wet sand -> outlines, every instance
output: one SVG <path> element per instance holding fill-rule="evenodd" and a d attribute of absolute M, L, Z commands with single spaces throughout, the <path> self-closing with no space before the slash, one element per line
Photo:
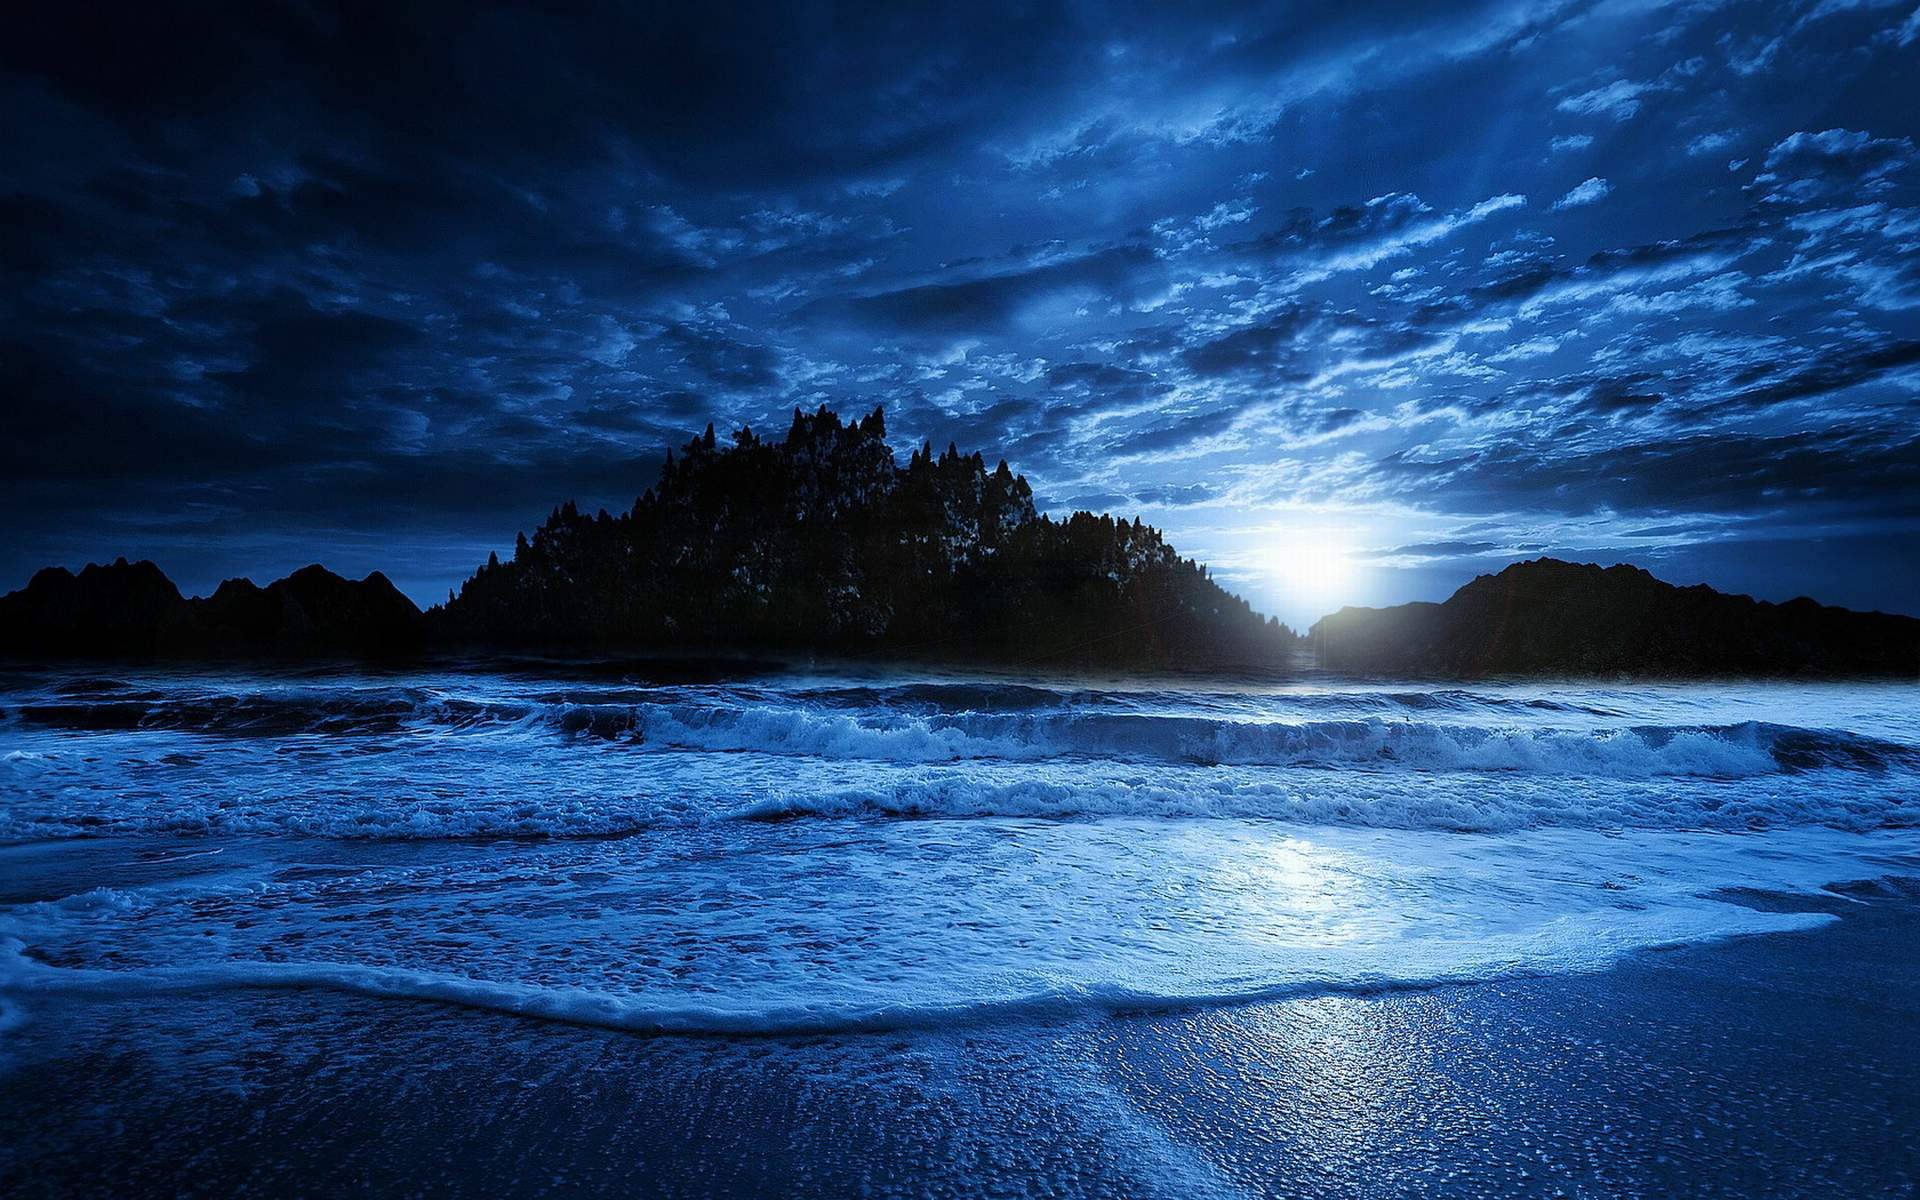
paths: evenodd
<path fill-rule="evenodd" d="M 1839 918 L 1818 929 L 1642 954 L 1606 972 L 1216 1009 L 807 1039 L 646 1037 L 425 1003 L 385 1001 L 308 991 L 9 1001 L 0 1040 L 0 1192 L 9 1196 L 499 1194 L 1070 1196 L 1908 1196 L 1920 1171 L 1920 889 L 1881 883 L 1810 902 Z M 1747 903 L 1807 908 L 1810 901 L 1753 896 Z"/>

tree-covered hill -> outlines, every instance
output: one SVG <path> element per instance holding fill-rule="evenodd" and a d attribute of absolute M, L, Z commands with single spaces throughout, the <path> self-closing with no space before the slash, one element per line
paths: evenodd
<path fill-rule="evenodd" d="M 1003 462 L 989 469 L 980 455 L 923 447 L 901 467 L 887 443 L 881 410 L 850 423 L 824 408 L 810 415 L 797 411 L 783 441 L 766 441 L 744 428 L 722 442 L 710 428 L 666 462 L 656 483 L 623 515 L 585 515 L 569 502 L 529 537 L 521 536 L 511 560 L 492 559 L 429 617 L 435 637 L 456 643 L 561 647 L 752 647 L 1093 666 L 1235 666 L 1281 664 L 1297 642 L 1292 631 L 1255 613 L 1145 525 L 1082 512 L 1060 521 L 1036 514 L 1029 485 Z"/>

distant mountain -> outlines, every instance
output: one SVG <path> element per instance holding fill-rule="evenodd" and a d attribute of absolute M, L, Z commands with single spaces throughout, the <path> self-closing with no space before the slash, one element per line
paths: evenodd
<path fill-rule="evenodd" d="M 588 516 L 565 504 L 505 562 L 490 560 L 431 619 L 442 640 L 482 646 L 601 647 L 631 645 L 820 650 L 962 660 L 1109 667 L 1209 667 L 1283 664 L 1298 644 L 1294 632 L 1255 613 L 1145 525 L 1082 512 L 1058 522 L 1036 513 L 1029 484 L 1002 462 L 990 469 L 981 456 L 923 446 L 900 467 L 886 441 L 882 412 L 848 423 L 824 408 L 810 415 L 797 410 L 783 440 L 766 442 L 744 427 L 723 443 L 710 427 L 666 462 L 656 483 L 625 514 Z"/>
<path fill-rule="evenodd" d="M 39 571 L 25 588 L 0 598 L 0 652 L 31 655 L 234 655 L 385 654 L 419 648 L 426 633 L 420 610 L 378 571 L 359 581 L 347 580 L 319 566 L 308 566 L 263 588 L 243 579 L 228 580 L 210 597 L 187 599 L 152 561 L 129 563 L 123 558 L 110 565 L 89 565 L 77 574 L 59 566 Z"/>
<path fill-rule="evenodd" d="M 1346 608 L 1315 623 L 1308 636 L 1322 666 L 1340 672 L 1419 677 L 1475 678 L 1484 676 L 1673 677 L 1794 675 L 1920 677 L 1920 619 L 1823 606 L 1806 597 L 1775 605 L 1701 586 L 1677 587 L 1632 566 L 1603 567 L 1544 558 L 1479 577 L 1441 604 L 1417 603 L 1382 609 Z"/>
<path fill-rule="evenodd" d="M 920 448 L 900 467 L 887 442 L 880 410 L 850 424 L 825 409 L 796 413 L 783 441 L 769 443 L 743 428 L 722 444 L 711 428 L 667 459 L 655 484 L 623 515 L 583 515 L 572 502 L 562 506 L 504 562 L 493 556 L 443 605 L 422 614 L 379 573 L 353 583 L 314 565 L 264 588 L 233 579 L 205 599 L 188 599 L 150 562 L 41 571 L 24 590 L 0 598 L 0 651 L 18 654 L 284 655 L 398 653 L 421 648 L 611 652 L 631 649 L 809 651 L 1104 668 L 1205 668 L 1285 665 L 1300 644 L 1293 631 L 1254 612 L 1142 523 L 1081 512 L 1059 522 L 1035 513 L 1030 486 L 1002 462 L 990 470 L 980 455 Z"/>

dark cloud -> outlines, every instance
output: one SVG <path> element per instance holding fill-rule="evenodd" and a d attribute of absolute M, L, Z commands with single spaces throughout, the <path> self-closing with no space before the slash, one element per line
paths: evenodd
<path fill-rule="evenodd" d="M 1220 498 L 1221 489 L 1207 482 L 1181 485 L 1170 485 L 1141 489 L 1136 498 L 1140 503 L 1169 507 L 1191 506 L 1211 503 Z"/>
<path fill-rule="evenodd" d="M 1876 137 L 1864 131 L 1833 128 L 1816 132 L 1798 131 L 1780 140 L 1768 150 L 1753 186 L 1767 190 L 1767 200 L 1778 203 L 1800 203 L 1835 193 L 1855 194 L 1880 190 L 1891 175 L 1909 170 L 1920 160 L 1914 141 L 1907 137 Z"/>
<path fill-rule="evenodd" d="M 1060 302 L 1105 308 L 1131 302 L 1155 273 L 1158 261 L 1148 247 L 1135 245 L 1113 247 L 993 273 L 958 272 L 960 277 L 811 305 L 804 311 L 811 317 L 900 333 L 981 334 L 1001 332 L 1040 306 Z"/>
<path fill-rule="evenodd" d="M 1421 492 L 1437 491 L 1471 511 L 1533 510 L 1561 514 L 1707 512 L 1773 515 L 1794 508 L 1833 507 L 1905 517 L 1920 509 L 1920 438 L 1909 433 L 1887 436 L 1803 432 L 1777 435 L 1701 435 L 1587 449 L 1542 442 L 1499 441 L 1458 457 L 1432 459 L 1400 451 L 1379 464 L 1386 479 Z"/>
<path fill-rule="evenodd" d="M 1124 436 L 1111 444 L 1110 449 L 1115 455 L 1132 456 L 1177 449 L 1223 432 L 1232 426 L 1238 415 L 1233 409 L 1222 409 L 1179 417 Z"/>
<path fill-rule="evenodd" d="M 1241 327 L 1186 349 L 1180 357 L 1188 368 L 1203 376 L 1215 376 L 1256 369 L 1266 371 L 1283 367 L 1292 360 L 1305 334 L 1317 321 L 1316 315 L 1295 304 L 1257 323 Z"/>
<path fill-rule="evenodd" d="M 1389 193 L 1374 198 L 1363 204 L 1340 205 L 1322 217 L 1305 208 L 1295 208 L 1280 227 L 1238 247 L 1263 253 L 1297 253 L 1376 240 L 1405 230 L 1434 210 L 1416 195 L 1408 193 Z"/>
<path fill-rule="evenodd" d="M 1453 540 L 1408 544 L 1363 552 L 1363 557 L 1374 558 L 1439 558 L 1481 555 L 1499 551 L 1503 548 L 1500 542 Z"/>
<path fill-rule="evenodd" d="M 1166 389 L 1152 372 L 1108 363 L 1080 362 L 1057 363 L 1047 369 L 1046 383 L 1053 388 L 1070 391 L 1079 391 L 1107 402 L 1136 403 L 1162 392 Z"/>
<path fill-rule="evenodd" d="M 675 324 L 662 332 L 661 339 L 677 356 L 680 363 L 714 383 L 737 389 L 766 388 L 778 382 L 779 355 L 768 347 L 739 340 L 722 331 Z"/>
<path fill-rule="evenodd" d="M 979 22 L 962 13 L 849 8 L 827 21 L 808 6 L 760 4 L 643 12 L 614 5 L 527 6 L 426 3 L 402 6 L 358 5 L 321 9 L 275 4 L 213 4 L 173 13 L 79 7 L 45 9 L 10 32 L 4 65 L 158 139 L 176 122 L 206 121 L 250 109 L 267 128 L 323 120 L 370 141 L 444 148 L 446 154 L 513 164 L 568 162 L 626 142 L 652 169 L 717 182 L 752 184 L 875 165 L 932 150 L 991 113 L 1032 102 L 1071 82 L 1071 64 L 1057 57 L 1075 44 L 1067 13 L 1038 8 Z"/>
<path fill-rule="evenodd" d="M 1726 398 L 1727 405 L 1756 408 L 1831 395 L 1920 365 L 1920 340 L 1899 340 L 1856 345 L 1843 344 L 1825 347 L 1811 354 L 1795 356 L 1787 362 L 1757 363 L 1740 372 L 1732 382 L 1738 389 Z"/>

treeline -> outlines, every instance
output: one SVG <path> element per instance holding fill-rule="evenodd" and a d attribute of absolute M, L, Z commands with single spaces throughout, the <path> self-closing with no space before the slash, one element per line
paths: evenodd
<path fill-rule="evenodd" d="M 1215 584 L 1201 565 L 1178 556 L 1151 526 L 1081 512 L 1059 522 L 1036 513 L 1029 484 L 1001 462 L 989 469 L 981 455 L 921 447 L 900 467 L 887 443 L 880 409 L 853 423 L 824 408 L 810 415 L 797 411 L 783 441 L 767 441 L 744 428 L 722 442 L 710 427 L 665 462 L 657 482 L 623 515 L 583 514 L 571 502 L 558 509 L 504 561 L 492 556 L 428 621 L 437 638 L 458 643 L 573 648 L 624 645 L 797 649 L 1090 666 L 1274 665 L 1287 659 L 1296 635 Z"/>

